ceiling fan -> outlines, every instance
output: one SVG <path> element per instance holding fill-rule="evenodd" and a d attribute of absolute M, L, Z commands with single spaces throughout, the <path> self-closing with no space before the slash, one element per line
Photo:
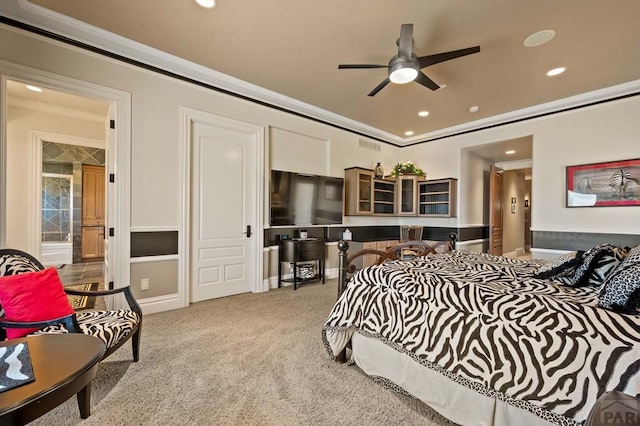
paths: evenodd
<path fill-rule="evenodd" d="M 419 57 L 412 52 L 413 42 L 413 24 L 402 24 L 400 36 L 397 42 L 398 48 L 398 54 L 392 58 L 387 65 L 363 64 L 339 64 L 338 69 L 357 69 L 380 68 L 388 68 L 388 77 L 371 91 L 367 96 L 374 96 L 390 82 L 398 84 L 403 84 L 414 81 L 432 90 L 436 90 L 441 87 L 424 74 L 421 69 L 425 67 L 460 57 L 479 52 L 481 47 L 477 46 L 453 51 Z"/>

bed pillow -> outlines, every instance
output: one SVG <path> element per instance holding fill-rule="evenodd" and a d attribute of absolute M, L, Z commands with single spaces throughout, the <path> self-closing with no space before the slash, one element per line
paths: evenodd
<path fill-rule="evenodd" d="M 567 285 L 575 286 L 594 285 L 601 285 L 606 278 L 625 257 L 627 253 L 626 249 L 617 246 L 609 243 L 603 243 L 595 246 L 586 251 L 582 256 L 582 261 L 580 265 L 576 267 L 571 280 Z"/>
<path fill-rule="evenodd" d="M 546 279 L 550 279 L 564 276 L 571 275 L 575 269 L 580 263 L 582 260 L 582 251 L 577 252 L 570 252 L 562 255 L 552 260 L 538 268 L 533 276 L 535 278 Z"/>
<path fill-rule="evenodd" d="M 628 251 L 630 252 L 622 262 L 606 280 L 599 296 L 598 306 L 604 308 L 624 313 L 634 313 L 640 310 L 640 245 Z"/>
<path fill-rule="evenodd" d="M 56 269 L 52 267 L 41 271 L 25 273 L 15 275 L 0 277 L 0 303 L 5 312 L 5 320 L 16 321 L 42 321 L 60 318 L 75 313 L 69 302 L 60 280 Z M 37 330 L 37 328 L 7 328 L 7 338 L 10 339 L 24 336 Z"/>
<path fill-rule="evenodd" d="M 626 247 L 612 246 L 610 250 L 605 250 L 603 254 L 596 260 L 591 272 L 588 276 L 588 280 L 587 285 L 601 286 L 606 280 L 624 260 L 628 254 L 630 248 Z"/>

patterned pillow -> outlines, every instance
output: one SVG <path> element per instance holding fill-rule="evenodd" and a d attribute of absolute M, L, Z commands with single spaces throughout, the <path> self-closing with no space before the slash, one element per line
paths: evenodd
<path fill-rule="evenodd" d="M 640 310 L 640 245 L 629 251 L 628 255 L 609 277 L 607 278 L 599 295 L 599 301 L 598 306 L 604 308 L 625 313 L 633 313 Z"/>
<path fill-rule="evenodd" d="M 572 286 L 581 286 L 590 284 L 599 285 L 603 283 L 607 275 L 623 260 L 626 255 L 626 250 L 609 243 L 603 243 L 595 246 L 583 253 L 582 262 L 575 270 L 572 279 Z"/>
<path fill-rule="evenodd" d="M 595 264 L 588 278 L 587 284 L 590 285 L 599 286 L 603 284 L 611 273 L 613 273 L 617 266 L 621 264 L 626 257 L 630 249 L 629 247 L 623 248 L 624 247 L 613 246 L 610 250 L 606 250 L 600 258 L 594 262 Z"/>
<path fill-rule="evenodd" d="M 576 266 L 579 265 L 582 260 L 581 253 L 581 252 L 570 252 L 562 255 L 552 260 L 538 268 L 536 272 L 533 276 L 534 278 L 547 279 L 551 279 L 555 277 L 566 276 L 572 274 Z"/>

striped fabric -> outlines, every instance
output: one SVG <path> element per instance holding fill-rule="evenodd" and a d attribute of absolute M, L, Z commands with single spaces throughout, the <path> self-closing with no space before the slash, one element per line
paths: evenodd
<path fill-rule="evenodd" d="M 597 307 L 599 288 L 594 286 L 568 287 L 547 280 L 531 278 L 539 263 L 455 250 L 414 261 L 397 261 L 366 268 L 356 273 L 330 313 L 323 329 L 323 338 L 330 354 L 335 355 L 342 349 L 355 330 L 377 338 L 399 351 L 406 353 L 418 362 L 475 391 L 529 411 L 554 424 L 577 425 L 586 419 L 592 406 L 603 392 L 617 389 L 632 395 L 640 394 L 640 315 L 624 315 Z"/>
<path fill-rule="evenodd" d="M 128 335 L 140 321 L 139 315 L 133 311 L 127 310 L 110 310 L 108 311 L 89 311 L 77 312 L 76 315 L 82 333 L 96 337 L 102 340 L 108 349 L 113 346 L 128 336 Z M 31 335 L 48 334 L 59 334 L 68 333 L 67 329 L 62 325 L 56 325 L 45 327 L 31 334 Z"/>

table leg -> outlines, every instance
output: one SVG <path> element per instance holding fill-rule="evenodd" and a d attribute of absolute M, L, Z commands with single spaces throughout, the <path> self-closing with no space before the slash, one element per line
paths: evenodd
<path fill-rule="evenodd" d="M 297 290 L 297 262 L 298 261 L 294 260 L 293 265 L 293 276 L 294 290 Z"/>
<path fill-rule="evenodd" d="M 79 391 L 77 395 L 77 400 L 81 418 L 84 419 L 88 418 L 90 415 L 90 409 L 91 387 L 91 381 L 86 386 Z"/>

